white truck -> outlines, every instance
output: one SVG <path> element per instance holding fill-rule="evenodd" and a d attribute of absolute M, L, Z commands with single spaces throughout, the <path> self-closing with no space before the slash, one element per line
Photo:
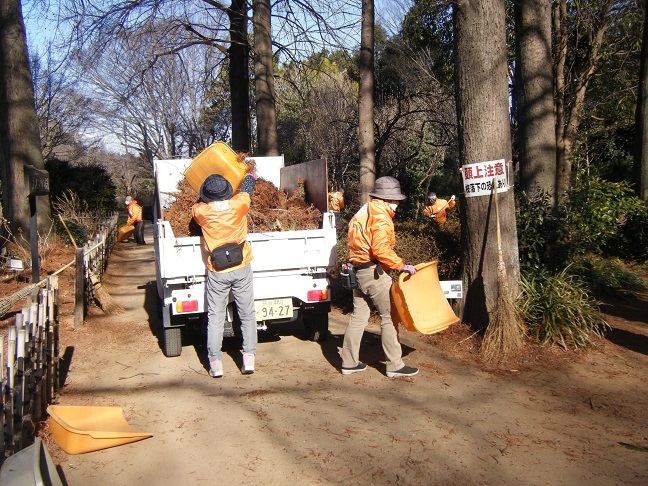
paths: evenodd
<path fill-rule="evenodd" d="M 255 157 L 258 175 L 291 195 L 301 178 L 304 182 L 306 199 L 323 213 L 321 229 L 260 232 L 248 233 L 253 255 L 254 294 L 258 330 L 264 330 L 276 323 L 303 320 L 307 338 L 312 341 L 323 341 L 328 333 L 328 315 L 330 311 L 330 284 L 326 273 L 337 264 L 336 246 L 337 242 L 334 215 L 327 211 L 327 172 L 325 160 L 315 160 L 287 167 L 283 163 L 283 157 Z M 200 236 L 175 237 L 169 221 L 164 220 L 163 209 L 170 205 L 191 159 L 154 160 L 155 193 L 154 216 L 155 250 L 157 289 L 161 307 L 163 330 L 160 343 L 166 357 L 179 356 L 182 350 L 182 328 L 188 326 L 206 328 L 206 274 L 205 259 Z M 231 337 L 240 333 L 234 302 L 230 301 L 225 324 L 225 337 Z"/>

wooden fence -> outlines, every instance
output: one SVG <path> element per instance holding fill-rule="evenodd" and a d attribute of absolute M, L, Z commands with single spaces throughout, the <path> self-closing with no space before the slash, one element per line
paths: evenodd
<path fill-rule="evenodd" d="M 37 424 L 44 416 L 48 405 L 59 388 L 58 371 L 59 346 L 58 341 L 58 276 L 50 277 L 45 288 L 37 289 L 28 297 L 26 306 L 15 317 L 15 322 L 8 327 L 5 344 L 5 336 L 0 336 L 0 382 L 2 386 L 0 397 L 0 427 L 4 431 L 3 439 L 0 443 L 0 459 L 17 452 L 32 443 Z"/>
<path fill-rule="evenodd" d="M 36 284 L 32 284 L 11 296 L 4 298 L 8 305 L 16 299 L 26 301 L 26 305 L 14 317 L 14 323 L 9 326 L 5 335 L 0 336 L 0 465 L 7 456 L 14 454 L 32 443 L 38 422 L 45 418 L 47 406 L 53 401 L 61 385 L 59 373 L 59 333 L 58 274 L 70 266 L 75 265 L 75 287 L 75 326 L 82 326 L 88 306 L 93 297 L 92 276 L 102 276 L 106 268 L 108 256 L 116 241 L 117 233 L 117 214 L 106 219 L 99 233 L 83 247 L 78 249 L 74 260 Z"/>

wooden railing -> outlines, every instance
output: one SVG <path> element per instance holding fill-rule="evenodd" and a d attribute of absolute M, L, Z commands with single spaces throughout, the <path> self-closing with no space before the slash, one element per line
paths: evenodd
<path fill-rule="evenodd" d="M 93 239 L 88 241 L 83 247 L 76 249 L 75 260 L 75 300 L 74 321 L 75 327 L 82 327 L 89 305 L 94 299 L 96 286 L 94 282 L 102 276 L 106 269 L 108 261 L 108 256 L 112 250 L 117 240 L 117 222 L 118 216 L 115 214 L 106 220 L 101 226 L 101 231 L 97 233 Z"/>

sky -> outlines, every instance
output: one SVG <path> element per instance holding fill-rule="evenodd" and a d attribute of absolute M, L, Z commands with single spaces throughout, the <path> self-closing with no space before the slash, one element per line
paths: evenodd
<path fill-rule="evenodd" d="M 45 55 L 49 46 L 63 43 L 67 37 L 67 33 L 57 24 L 56 19 L 61 13 L 61 2 L 57 0 L 23 0 L 22 5 L 28 45 L 31 54 L 38 52 L 41 56 Z M 407 9 L 413 4 L 413 0 L 375 0 L 376 22 L 381 24 L 388 32 L 393 33 L 397 32 L 402 18 Z M 361 1 L 356 0 L 346 9 L 350 14 L 349 19 L 360 21 Z M 348 49 L 357 49 L 360 41 L 359 24 L 358 29 L 345 38 Z M 122 148 L 118 146 L 117 142 L 108 135 L 103 135 L 105 143 L 108 149 L 116 151 L 123 152 Z M 46 4 L 49 8 L 49 14 L 44 14 L 42 8 Z M 273 34 L 281 30 L 277 27 L 273 26 Z M 283 55 L 279 62 L 287 60 Z M 313 0 L 316 2 L 321 1 L 325 4 L 325 0 Z M 332 46 L 329 50 L 336 49 Z M 329 21 L 335 21 L 332 17 Z"/>

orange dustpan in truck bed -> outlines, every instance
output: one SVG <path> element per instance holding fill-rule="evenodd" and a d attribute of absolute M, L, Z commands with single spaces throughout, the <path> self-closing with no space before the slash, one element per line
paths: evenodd
<path fill-rule="evenodd" d="M 426 334 L 431 334 L 445 330 L 451 325 L 460 321 L 455 314 L 445 296 L 439 282 L 437 267 L 438 261 L 423 263 L 416 265 L 417 272 L 411 276 L 405 272 L 401 273 L 398 280 L 393 284 L 390 292 L 392 304 L 391 316 L 395 326 L 401 321 L 406 329 Z"/>
<path fill-rule="evenodd" d="M 69 454 L 79 454 L 108 448 L 137 441 L 151 437 L 153 434 L 134 431 L 129 425 L 124 417 L 120 407 L 103 406 L 63 406 L 51 405 L 46 408 L 49 415 L 48 422 L 50 433 L 55 443 L 64 451 Z"/>

